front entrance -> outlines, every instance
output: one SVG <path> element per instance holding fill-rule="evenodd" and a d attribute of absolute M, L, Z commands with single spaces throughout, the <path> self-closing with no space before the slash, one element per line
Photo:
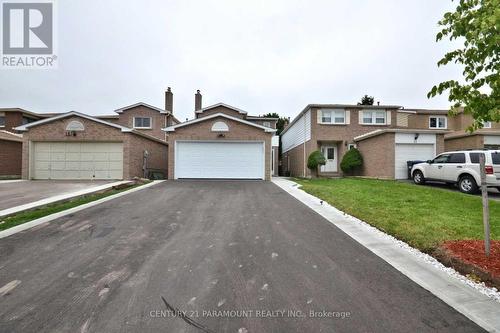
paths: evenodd
<path fill-rule="evenodd" d="M 337 150 L 335 146 L 328 145 L 330 146 L 321 146 L 321 152 L 326 159 L 326 164 L 322 166 L 321 165 L 320 171 L 323 172 L 337 172 Z"/>

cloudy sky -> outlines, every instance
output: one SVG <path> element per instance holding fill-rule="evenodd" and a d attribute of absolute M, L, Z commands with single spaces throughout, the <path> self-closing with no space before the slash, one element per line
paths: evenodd
<path fill-rule="evenodd" d="M 356 103 L 364 93 L 372 95 L 383 104 L 398 104 L 406 107 L 448 108 L 445 96 L 428 100 L 426 94 L 432 85 L 445 79 L 458 78 L 459 68 L 437 68 L 436 62 L 453 45 L 435 42 L 438 20 L 456 5 L 449 0 L 378 0 L 343 0 L 313 1 L 277 0 L 175 1 L 73 0 L 57 2 L 59 68 L 55 70 L 0 70 L 0 107 L 20 107 L 37 112 L 61 112 L 74 110 L 91 114 L 110 114 L 117 108 L 141 101 L 160 107 L 164 107 L 164 90 L 170 85 L 174 93 L 174 114 L 180 119 L 193 118 L 195 89 L 202 90 L 204 106 L 224 101 L 256 115 L 271 112 L 293 117 L 308 103 Z"/>

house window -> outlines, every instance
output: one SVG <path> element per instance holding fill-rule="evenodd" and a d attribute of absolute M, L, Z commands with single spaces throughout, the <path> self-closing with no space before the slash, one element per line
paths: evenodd
<path fill-rule="evenodd" d="M 368 124 L 385 125 L 386 123 L 386 112 L 384 111 L 363 111 L 363 124 Z"/>
<path fill-rule="evenodd" d="M 267 121 L 264 121 L 263 124 L 263 126 L 271 128 L 271 122 Z"/>
<path fill-rule="evenodd" d="M 149 117 L 134 117 L 134 128 L 143 129 L 148 129 L 152 128 L 151 125 L 152 119 Z"/>
<path fill-rule="evenodd" d="M 343 110 L 321 110 L 321 121 L 322 123 L 331 124 L 345 124 L 345 111 Z"/>
<path fill-rule="evenodd" d="M 430 117 L 429 118 L 429 128 L 434 129 L 446 129 L 447 127 L 447 119 L 446 117 L 438 116 L 432 116 Z"/>
<path fill-rule="evenodd" d="M 23 117 L 22 120 L 22 125 L 25 125 L 30 123 L 36 121 L 36 119 L 25 117 Z"/>
<path fill-rule="evenodd" d="M 5 127 L 5 116 L 0 116 L 0 127 Z"/>
<path fill-rule="evenodd" d="M 352 143 L 348 144 L 348 150 L 350 150 L 354 148 L 357 148 L 357 145 L 355 143 Z"/>
<path fill-rule="evenodd" d="M 483 128 L 488 128 L 488 129 L 492 127 L 491 121 L 486 121 L 484 122 L 483 123 Z"/>

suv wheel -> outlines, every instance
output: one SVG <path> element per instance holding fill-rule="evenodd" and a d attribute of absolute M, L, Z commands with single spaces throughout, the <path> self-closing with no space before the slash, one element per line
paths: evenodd
<path fill-rule="evenodd" d="M 463 175 L 460 179 L 458 183 L 459 190 L 464 193 L 471 194 L 476 193 L 478 189 L 478 187 L 475 180 L 472 176 L 468 175 Z"/>
<path fill-rule="evenodd" d="M 425 184 L 425 179 L 422 172 L 418 170 L 416 170 L 413 174 L 413 180 L 415 184 L 421 185 Z"/>

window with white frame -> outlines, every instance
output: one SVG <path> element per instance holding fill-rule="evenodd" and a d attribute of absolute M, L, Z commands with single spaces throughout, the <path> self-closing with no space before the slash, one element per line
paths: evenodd
<path fill-rule="evenodd" d="M 447 127 L 447 117 L 443 116 L 433 116 L 429 117 L 429 128 L 434 129 L 446 129 Z"/>
<path fill-rule="evenodd" d="M 271 128 L 271 122 L 267 121 L 264 121 L 263 124 L 264 127 L 268 127 Z"/>
<path fill-rule="evenodd" d="M 381 125 L 385 125 L 386 123 L 386 111 L 363 111 L 363 119 L 362 123 L 365 124 Z"/>
<path fill-rule="evenodd" d="M 134 126 L 132 127 L 139 129 L 151 129 L 152 127 L 151 122 L 152 124 L 152 118 L 148 117 L 134 117 Z"/>
<path fill-rule="evenodd" d="M 321 123 L 328 124 L 345 124 L 345 111 L 343 110 L 321 110 Z"/>
<path fill-rule="evenodd" d="M 491 121 L 484 121 L 483 124 L 483 128 L 492 128 L 492 124 Z"/>

